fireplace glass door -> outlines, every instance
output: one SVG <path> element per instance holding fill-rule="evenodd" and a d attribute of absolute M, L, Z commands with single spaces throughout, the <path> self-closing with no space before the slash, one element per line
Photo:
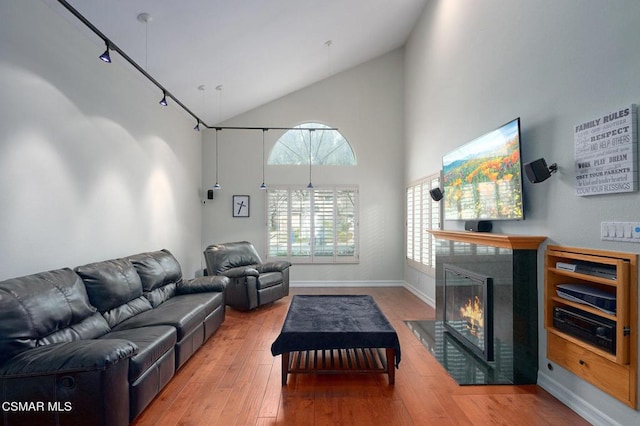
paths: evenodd
<path fill-rule="evenodd" d="M 444 298 L 445 302 L 444 317 L 444 326 L 450 334 L 466 347 L 486 361 L 493 361 L 494 357 L 493 350 L 493 314 L 492 310 L 493 304 L 492 278 L 449 264 L 444 264 Z"/>

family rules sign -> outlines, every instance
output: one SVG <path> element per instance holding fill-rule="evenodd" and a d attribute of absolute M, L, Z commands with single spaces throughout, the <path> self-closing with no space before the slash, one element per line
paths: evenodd
<path fill-rule="evenodd" d="M 638 191 L 637 127 L 637 113 L 636 104 L 628 106 L 603 115 L 575 126 L 574 140 L 575 144 L 576 195 L 583 196 Z"/>

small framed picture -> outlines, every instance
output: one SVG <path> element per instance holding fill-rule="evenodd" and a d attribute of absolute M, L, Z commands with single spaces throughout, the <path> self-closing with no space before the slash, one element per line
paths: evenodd
<path fill-rule="evenodd" d="M 249 217 L 250 213 L 250 195 L 233 195 L 233 217 Z"/>

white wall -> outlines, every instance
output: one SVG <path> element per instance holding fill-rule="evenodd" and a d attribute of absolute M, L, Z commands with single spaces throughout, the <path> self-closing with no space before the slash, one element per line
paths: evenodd
<path fill-rule="evenodd" d="M 559 172 L 547 181 L 536 185 L 525 182 L 526 221 L 494 224 L 494 232 L 548 236 L 547 243 L 639 253 L 638 244 L 604 242 L 600 240 L 600 221 L 639 221 L 640 193 L 577 197 L 575 193 L 573 129 L 575 125 L 640 100 L 640 48 L 640 2 L 633 0 L 600 1 L 596 0 L 487 0 L 480 2 L 465 0 L 436 0 L 429 2 L 406 48 L 406 155 L 406 183 L 439 170 L 442 154 L 516 117 L 521 116 L 523 156 L 525 163 L 540 157 L 559 164 Z M 558 367 L 551 371 L 547 370 L 546 345 L 542 314 L 543 274 L 543 246 L 539 256 L 538 281 L 540 316 L 540 362 L 539 383 L 596 424 L 613 423 L 640 424 L 640 414 Z M 434 294 L 433 280 L 406 267 L 405 280 L 426 294 Z M 445 229 L 461 229 L 461 224 L 446 222 Z"/>
<path fill-rule="evenodd" d="M 354 167 L 322 166 L 313 167 L 312 178 L 314 185 L 329 184 L 358 184 L 360 189 L 360 263 L 356 265 L 297 265 L 292 268 L 291 280 L 301 285 L 322 282 L 352 282 L 365 281 L 371 284 L 400 283 L 402 278 L 404 202 L 403 189 L 403 52 L 399 50 L 320 82 L 223 123 L 224 126 L 290 127 L 306 122 L 313 121 L 337 127 L 350 143 L 356 154 L 358 165 Z M 219 182 L 223 188 L 212 202 L 207 202 L 203 208 L 203 245 L 245 239 L 252 241 L 262 256 L 266 253 L 265 230 L 265 193 L 258 188 L 262 179 L 262 131 L 221 130 L 218 135 L 219 153 Z M 266 172 L 266 184 L 308 184 L 308 167 L 268 166 Z M 215 155 L 214 130 L 206 131 L 203 149 L 203 187 L 211 188 L 215 182 Z M 251 195 L 251 217 L 240 219 L 231 217 L 231 198 L 234 193 Z M 285 131 L 269 130 L 266 135 L 267 156 L 274 144 Z M 233 90 L 225 86 L 223 92 Z"/>
<path fill-rule="evenodd" d="M 96 58 L 105 49 L 102 41 L 81 28 L 76 19 L 54 1 L 0 1 L 0 279 L 7 278 L 164 248 L 171 250 L 182 264 L 185 276 L 192 276 L 200 265 L 201 211 L 199 203 L 201 136 L 192 130 L 193 122 L 175 106 L 163 108 L 157 104 L 162 94 L 114 52 L 109 66 Z"/>

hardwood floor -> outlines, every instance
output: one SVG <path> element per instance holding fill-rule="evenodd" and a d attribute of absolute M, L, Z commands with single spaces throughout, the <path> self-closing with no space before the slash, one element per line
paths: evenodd
<path fill-rule="evenodd" d="M 271 356 L 270 346 L 280 332 L 291 296 L 252 312 L 241 312 L 228 308 L 226 319 L 218 331 L 183 367 L 136 421 L 135 426 L 160 425 L 467 425 L 589 425 L 584 420 L 544 390 L 536 386 L 458 386 L 405 325 L 402 320 L 433 319 L 435 311 L 402 287 L 389 288 L 292 288 L 292 294 L 371 294 L 397 331 L 401 344 L 402 358 L 393 387 L 387 384 L 387 375 L 362 375 L 352 374 L 330 375 L 290 375 L 287 386 L 282 387 L 280 357 Z"/>

